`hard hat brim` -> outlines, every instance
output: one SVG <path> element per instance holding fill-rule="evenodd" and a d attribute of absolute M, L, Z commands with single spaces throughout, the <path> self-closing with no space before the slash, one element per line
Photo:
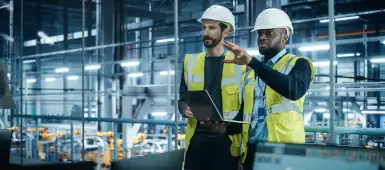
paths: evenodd
<path fill-rule="evenodd" d="M 230 30 L 230 32 L 234 32 L 234 26 L 233 28 L 232 24 L 222 21 L 216 20 L 218 19 L 208 18 L 200 18 L 196 20 L 198 21 L 198 22 L 202 24 L 204 19 L 208 20 L 212 20 L 220 22 L 225 24 L 228 25 L 228 26 Z"/>

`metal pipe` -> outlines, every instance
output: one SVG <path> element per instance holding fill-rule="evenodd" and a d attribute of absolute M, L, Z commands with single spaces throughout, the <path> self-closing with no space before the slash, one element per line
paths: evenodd
<path fill-rule="evenodd" d="M 21 21 L 20 34 L 20 55 L 24 55 L 24 47 L 22 42 L 24 38 L 24 27 L 23 23 L 24 19 L 24 0 L 22 0 L 20 1 L 21 7 L 21 18 L 20 23 Z M 23 64 L 21 60 L 19 60 L 20 65 L 19 76 L 20 74 L 19 81 L 20 82 L 19 87 L 21 89 L 23 89 Z M 20 102 L 20 106 L 21 104 L 20 111 L 20 115 L 23 115 L 23 94 L 23 90 L 20 90 L 20 97 L 21 95 Z M 23 119 L 21 116 L 20 126 L 21 132 L 23 129 Z M 20 152 L 20 159 L 22 165 L 23 163 L 23 152 Z M 20 142 L 24 137 L 24 133 L 21 133 L 20 138 Z M 22 148 L 22 143 L 21 141 L 20 144 L 20 148 Z"/>
<path fill-rule="evenodd" d="M 174 22 L 175 44 L 175 61 L 177 61 L 179 56 L 179 29 L 179 16 L 178 0 L 174 0 Z M 174 100 L 175 122 L 175 150 L 178 150 L 178 142 L 177 138 L 178 132 L 178 122 L 179 116 L 177 106 L 177 98 L 178 100 L 177 91 L 178 91 L 177 86 L 177 70 L 178 62 L 174 62 L 175 64 L 175 73 L 174 92 Z"/>
<path fill-rule="evenodd" d="M 142 120 L 122 118 L 86 118 L 83 120 L 88 121 L 98 121 L 116 123 L 132 123 L 149 124 L 170 125 L 170 126 L 174 124 L 175 123 L 174 121 L 166 120 Z M 335 127 L 335 133 L 340 134 L 359 134 L 364 135 L 381 136 L 385 136 L 385 131 L 384 129 L 372 128 L 351 128 L 339 127 Z M 71 120 L 77 121 L 82 120 L 82 118 L 81 117 L 59 116 L 55 116 L 33 115 L 15 115 L 15 117 L 21 117 L 35 119 L 39 119 L 62 120 Z M 328 127 L 326 126 L 305 126 L 305 131 L 308 132 L 315 132 L 328 133 L 330 132 Z M 178 122 L 179 126 L 184 126 L 188 125 L 186 121 L 180 121 L 182 122 Z M 73 125 L 72 121 L 71 122 L 72 127 Z M 70 131 L 73 132 L 73 130 Z"/>
<path fill-rule="evenodd" d="M 250 1 L 252 0 L 245 0 L 245 17 L 246 21 L 244 22 L 246 22 L 245 26 L 250 26 Z M 251 33 L 249 32 L 247 32 L 247 47 L 251 47 Z"/>
<path fill-rule="evenodd" d="M 354 44 L 364 42 L 370 42 L 383 41 L 385 38 L 385 36 L 376 36 L 378 37 L 360 38 L 346 39 L 342 40 L 338 40 L 336 41 L 336 45 L 350 44 Z M 71 53 L 82 52 L 83 48 L 77 48 L 79 49 L 74 49 L 58 51 L 45 53 L 30 55 L 28 55 L 20 57 L 20 56 L 14 58 L 21 59 L 19 58 L 28 59 L 39 57 L 50 56 L 55 55 L 59 55 Z M 123 43 L 117 43 L 104 45 L 100 45 L 91 47 L 87 47 L 83 49 L 86 51 L 90 51 L 100 49 L 115 47 L 125 45 L 131 45 L 136 43 L 138 42 L 125 42 Z M 289 44 L 288 43 L 287 48 L 297 48 L 306 45 L 302 44 Z M 185 38 L 194 37 L 202 32 L 198 32 L 187 36 L 178 37 L 181 38 Z M 328 42 L 324 42 L 310 43 L 310 42 L 306 44 L 307 45 L 316 45 L 325 44 Z M 241 28 L 237 30 L 242 30 Z M 145 41 L 143 42 L 147 42 L 149 41 Z M 119 62 L 123 62 L 125 61 L 121 61 Z"/>
<path fill-rule="evenodd" d="M 365 42 L 372 42 L 383 41 L 385 38 L 385 36 L 379 36 L 375 37 L 359 38 L 346 39 L 340 40 L 336 40 L 335 43 L 336 45 L 340 45 L 355 44 Z M 324 45 L 329 43 L 325 41 L 322 41 L 313 43 L 312 42 L 297 44 L 287 45 L 287 48 L 298 48 L 303 46 L 307 46 Z"/>
<path fill-rule="evenodd" d="M 113 146 L 114 146 L 113 157 L 113 161 L 117 160 L 117 155 L 118 151 L 117 153 L 118 146 L 117 148 L 118 138 L 118 124 L 116 123 L 114 123 L 114 128 L 113 143 L 114 141 Z"/>
<path fill-rule="evenodd" d="M 73 131 L 74 133 L 73 123 L 74 122 L 70 121 L 70 129 L 71 133 L 70 131 L 71 142 L 71 146 L 70 150 L 71 154 L 71 162 L 74 162 L 75 160 L 74 161 L 75 157 L 75 153 L 74 140 L 74 136 Z"/>
<path fill-rule="evenodd" d="M 334 132 L 334 133 L 339 134 L 356 134 L 363 135 L 380 136 L 384 136 L 385 134 L 385 130 L 376 128 L 353 128 L 339 127 L 335 127 Z M 305 131 L 308 132 L 314 132 L 329 133 L 331 132 L 329 128 L 325 126 L 305 126 Z"/>
<path fill-rule="evenodd" d="M 16 62 L 14 50 L 14 43 L 9 43 L 9 57 L 11 61 L 11 77 L 10 81 L 15 81 L 16 79 Z M 14 39 L 14 0 L 10 0 L 9 5 L 10 3 L 10 7 L 9 22 L 9 33 L 10 37 Z M 10 124 L 11 126 L 14 125 L 13 119 L 13 115 L 16 111 L 16 109 L 12 109 L 11 111 L 10 109 Z M 13 96 L 16 96 L 17 90 L 13 87 L 11 85 L 11 89 L 10 89 Z M 16 86 L 18 83 L 19 82 L 16 82 Z M 6 113 L 5 116 L 7 115 Z M 21 39 L 20 41 L 22 41 Z M 12 82 L 8 82 L 10 83 Z"/>
<path fill-rule="evenodd" d="M 97 32 L 96 39 L 96 46 L 99 46 L 100 42 L 101 26 L 101 0 L 97 0 L 96 5 L 96 28 Z M 96 88 L 98 92 L 101 91 L 101 72 L 99 69 L 97 72 L 97 77 Z M 100 117 L 102 108 L 101 104 L 102 100 L 101 96 L 98 96 L 97 99 L 97 106 L 98 110 L 97 113 L 97 117 Z M 101 58 L 100 51 L 98 48 L 97 53 L 97 60 L 99 64 L 101 62 Z M 98 124 L 97 127 L 99 127 L 102 125 Z"/>
<path fill-rule="evenodd" d="M 167 136 L 168 140 L 167 138 L 168 142 L 168 151 L 172 151 L 172 126 L 167 126 L 168 129 L 167 132 L 168 135 Z M 176 137 L 176 140 L 178 140 L 176 135 L 175 139 Z"/>
<path fill-rule="evenodd" d="M 343 89 L 338 89 L 338 92 L 344 91 L 343 92 L 349 91 L 354 92 L 370 92 L 368 91 L 375 92 L 380 92 L 385 91 L 385 88 L 347 88 Z M 325 92 L 325 89 L 309 89 L 309 91 L 314 92 Z"/>
<path fill-rule="evenodd" d="M 82 101 L 81 114 L 83 119 L 82 120 L 82 145 L 81 158 L 84 162 L 85 160 L 85 141 L 84 122 L 84 99 L 85 95 L 84 90 L 85 83 L 84 70 L 85 56 L 86 54 L 84 49 L 85 47 L 85 23 L 86 18 L 85 16 L 86 0 L 83 0 L 82 3 Z M 89 3 L 92 3 L 91 0 L 86 1 Z M 88 9 L 91 10 L 93 9 Z M 90 19 L 92 18 L 87 18 Z"/>
<path fill-rule="evenodd" d="M 0 9 L 6 8 L 10 8 L 12 6 L 9 4 L 5 4 L 7 5 L 0 6 Z"/>
<path fill-rule="evenodd" d="M 335 116 L 335 81 L 335 67 L 334 62 L 336 58 L 336 39 L 335 30 L 334 9 L 334 0 L 328 0 L 328 4 L 329 24 L 328 29 L 329 39 L 329 43 L 330 47 L 329 51 L 330 63 L 329 67 L 330 67 L 330 96 L 329 106 L 330 112 L 329 127 L 330 131 L 328 141 L 329 144 L 335 144 L 335 140 L 334 142 L 335 136 L 334 130 L 335 124 L 334 120 Z"/>
<path fill-rule="evenodd" d="M 385 12 L 385 9 L 381 9 L 383 10 L 379 10 L 367 11 L 355 13 L 345 14 L 335 16 L 335 18 L 350 17 L 360 15 L 358 16 L 363 15 L 368 15 L 378 13 Z M 313 18 L 311 19 L 307 19 L 295 20 L 291 22 L 294 24 L 295 24 L 307 22 L 317 21 L 322 20 L 329 19 L 330 15 L 330 14 L 329 12 L 329 16 Z"/>
<path fill-rule="evenodd" d="M 85 116 L 84 121 L 90 122 L 95 121 L 105 122 L 116 123 L 133 123 L 150 124 L 167 125 L 171 125 L 169 126 L 175 125 L 175 121 L 165 120 L 156 120 L 142 119 L 122 118 L 96 118 L 86 117 Z M 21 117 L 35 119 L 57 120 L 66 120 L 79 121 L 83 120 L 83 118 L 81 117 L 62 116 L 58 116 L 38 115 L 22 115 L 24 116 L 19 115 L 15 115 L 15 117 Z M 186 126 L 186 121 L 181 121 L 183 122 L 178 122 L 178 126 Z"/>
<path fill-rule="evenodd" d="M 336 83 L 335 86 L 338 87 L 355 86 L 361 86 L 359 87 L 366 86 L 384 86 L 385 84 L 385 82 L 361 82 L 363 83 L 358 82 L 356 83 Z M 328 85 L 328 83 L 318 83 L 314 84 L 314 82 L 311 86 L 311 88 L 324 87 Z"/>

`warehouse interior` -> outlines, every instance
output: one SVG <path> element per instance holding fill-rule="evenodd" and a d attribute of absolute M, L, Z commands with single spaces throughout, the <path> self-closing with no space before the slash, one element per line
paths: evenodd
<path fill-rule="evenodd" d="M 385 2 L 376 0 L 333 0 L 332 12 L 328 0 L 132 0 L 0 0 L 0 34 L 0 60 L 8 64 L 7 76 L 12 96 L 16 106 L 14 109 L 0 109 L 0 129 L 13 129 L 11 153 L 33 159 L 51 162 L 67 162 L 85 160 L 97 162 L 97 169 L 109 168 L 112 161 L 174 150 L 183 148 L 186 122 L 177 109 L 177 102 L 184 55 L 206 51 L 202 41 L 202 26 L 197 20 L 208 7 L 215 4 L 225 6 L 235 14 L 236 31 L 228 40 L 238 44 L 253 56 L 259 58 L 256 33 L 250 32 L 259 13 L 266 8 L 280 8 L 289 15 L 294 27 L 294 32 L 287 45 L 287 50 L 299 56 L 305 56 L 311 59 L 316 69 L 316 75 L 307 96 L 303 115 L 306 133 L 306 143 L 319 144 L 331 143 L 341 146 L 353 146 L 380 149 L 385 147 L 385 72 L 382 68 L 385 63 Z M 332 13 L 335 17 L 334 28 L 329 17 Z"/>

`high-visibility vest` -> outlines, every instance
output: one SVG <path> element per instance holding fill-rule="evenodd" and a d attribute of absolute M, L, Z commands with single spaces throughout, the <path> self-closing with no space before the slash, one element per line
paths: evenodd
<path fill-rule="evenodd" d="M 253 109 L 255 75 L 253 70 L 246 71 L 246 66 L 242 66 L 233 64 L 227 64 L 223 64 L 221 84 L 223 118 L 227 120 L 233 120 L 239 113 L 243 101 L 244 106 L 243 113 L 243 121 L 251 121 L 252 107 Z M 188 91 L 195 91 L 204 90 L 204 69 L 206 53 L 205 52 L 197 54 L 186 54 L 184 61 L 184 75 L 185 81 Z M 246 158 L 247 151 L 248 133 L 250 124 L 243 124 L 241 133 L 233 135 L 229 135 L 229 137 L 232 142 L 230 149 L 232 157 L 242 156 L 244 161 L 245 156 Z M 191 139 L 194 134 L 197 124 L 197 120 L 194 118 L 188 118 L 188 123 L 186 129 L 185 144 L 186 152 L 187 150 Z M 226 53 L 225 58 L 233 58 L 233 53 Z"/>
<path fill-rule="evenodd" d="M 293 101 L 284 97 L 275 91 L 270 87 L 267 84 L 265 89 L 266 105 L 266 122 L 268 130 L 268 141 L 272 142 L 295 143 L 305 143 L 305 138 L 304 125 L 302 113 L 304 108 L 304 102 L 306 94 L 299 99 L 294 101 Z M 311 80 L 313 80 L 315 72 L 311 60 L 308 58 L 300 57 L 290 54 L 285 54 L 273 67 L 273 69 L 287 75 L 292 69 L 295 65 L 296 61 L 301 58 L 307 59 L 310 64 L 311 70 Z M 290 87 L 294 89 L 297 87 Z"/>

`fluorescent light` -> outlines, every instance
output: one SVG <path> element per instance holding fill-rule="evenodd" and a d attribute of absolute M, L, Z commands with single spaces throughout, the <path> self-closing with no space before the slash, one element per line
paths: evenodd
<path fill-rule="evenodd" d="M 323 106 L 327 106 L 327 102 L 318 102 L 318 105 Z"/>
<path fill-rule="evenodd" d="M 36 79 L 27 79 L 27 81 L 26 79 L 27 83 L 35 83 L 36 81 Z"/>
<path fill-rule="evenodd" d="M 385 62 L 385 58 L 376 58 L 369 60 L 373 63 L 381 63 Z"/>
<path fill-rule="evenodd" d="M 167 112 L 152 112 L 151 115 L 154 116 L 166 116 L 167 114 Z"/>
<path fill-rule="evenodd" d="M 92 29 L 91 31 L 91 35 L 94 36 L 98 35 L 97 34 L 97 30 L 96 29 Z"/>
<path fill-rule="evenodd" d="M 131 73 L 127 75 L 130 77 L 142 77 L 143 75 L 143 73 L 139 72 L 137 73 Z"/>
<path fill-rule="evenodd" d="M 385 110 L 362 110 L 362 113 L 365 114 L 385 114 Z"/>
<path fill-rule="evenodd" d="M 45 78 L 46 83 L 47 82 L 50 82 L 55 81 L 55 78 L 51 77 L 47 78 Z"/>
<path fill-rule="evenodd" d="M 123 67 L 128 67 L 137 66 L 141 63 L 138 61 L 132 61 L 128 62 L 126 62 L 119 64 Z"/>
<path fill-rule="evenodd" d="M 73 34 L 73 38 L 76 39 L 82 38 L 83 34 L 82 35 L 83 32 L 81 31 L 77 32 L 74 32 Z M 84 35 L 84 37 L 88 37 L 88 31 L 84 31 Z"/>
<path fill-rule="evenodd" d="M 24 59 L 23 64 L 27 64 L 36 62 L 36 60 L 34 59 L 32 60 L 25 60 Z"/>
<path fill-rule="evenodd" d="M 327 111 L 327 109 L 323 108 L 318 108 L 313 110 L 316 112 L 318 112 L 322 113 Z"/>
<path fill-rule="evenodd" d="M 9 78 L 11 76 L 10 73 L 7 73 L 7 77 Z"/>
<path fill-rule="evenodd" d="M 67 80 L 75 80 L 79 79 L 79 76 L 67 76 Z"/>
<path fill-rule="evenodd" d="M 247 53 L 252 56 L 256 56 L 261 55 L 259 51 L 260 50 L 246 50 Z"/>
<path fill-rule="evenodd" d="M 335 18 L 336 23 L 338 21 L 343 21 L 357 19 L 361 17 L 358 16 L 350 16 L 352 17 L 347 17 Z M 323 19 L 325 20 L 320 20 L 320 23 L 325 23 L 329 22 L 329 19 Z"/>
<path fill-rule="evenodd" d="M 24 42 L 24 47 L 36 46 L 37 42 L 36 38 L 35 40 L 31 40 L 27 41 Z"/>
<path fill-rule="evenodd" d="M 344 54 L 337 54 L 337 57 L 349 57 L 360 56 L 360 53 L 348 53 Z"/>
<path fill-rule="evenodd" d="M 384 44 L 385 44 L 385 40 L 381 42 L 383 43 Z"/>
<path fill-rule="evenodd" d="M 324 119 L 329 119 L 330 117 L 330 113 L 324 113 L 323 116 Z"/>
<path fill-rule="evenodd" d="M 328 50 L 330 48 L 329 44 L 324 44 L 326 45 L 315 45 L 307 46 L 299 47 L 298 50 L 301 51 L 305 52 L 306 51 L 317 51 Z"/>
<path fill-rule="evenodd" d="M 351 112 L 351 109 L 347 108 L 343 108 L 343 112 Z"/>
<path fill-rule="evenodd" d="M 42 31 L 38 31 L 37 35 L 38 33 L 38 35 L 41 39 L 43 44 L 48 44 L 53 45 L 54 43 L 55 42 Z"/>
<path fill-rule="evenodd" d="M 101 66 L 99 65 L 87 65 L 86 67 L 85 65 L 85 70 L 97 70 L 101 68 Z"/>
<path fill-rule="evenodd" d="M 175 71 L 171 70 L 173 71 L 162 71 L 161 70 L 160 75 L 164 76 L 170 74 L 170 75 L 174 75 L 175 73 Z"/>
<path fill-rule="evenodd" d="M 65 68 L 59 68 L 55 69 L 55 72 L 58 73 L 64 73 L 69 71 L 69 68 L 63 67 Z"/>
<path fill-rule="evenodd" d="M 42 43 L 44 44 L 48 44 L 57 42 L 61 42 L 64 41 L 64 36 L 63 34 L 49 37 L 43 32 L 41 31 L 40 35 L 42 36 L 46 35 L 45 36 L 44 40 L 42 37 Z M 68 37 L 68 40 L 77 39 L 82 38 L 82 33 L 81 31 L 79 32 L 69 33 L 67 37 Z M 24 42 L 24 47 L 36 46 L 36 44 L 37 40 L 35 39 L 31 40 L 29 40 Z M 91 31 L 91 35 L 93 36 L 97 35 L 97 33 L 96 29 L 92 29 Z M 88 35 L 88 31 L 84 31 L 85 37 L 89 36 Z M 47 38 L 48 40 L 48 41 L 46 40 Z M 39 32 L 38 33 L 39 35 Z"/>
<path fill-rule="evenodd" d="M 371 106 L 367 106 L 367 109 L 372 109 L 376 110 L 377 108 L 377 106 L 369 105 Z"/>
<path fill-rule="evenodd" d="M 320 61 L 318 62 L 313 62 L 313 66 L 316 67 L 326 67 L 330 65 L 330 61 Z M 339 63 L 336 61 L 334 61 L 334 65 L 337 65 Z"/>
<path fill-rule="evenodd" d="M 0 34 L 3 38 L 10 42 L 14 42 L 14 38 L 9 36 L 10 35 L 4 34 Z"/>
<path fill-rule="evenodd" d="M 170 38 L 166 39 L 156 40 L 156 43 L 162 43 L 175 41 L 175 38 Z"/>

